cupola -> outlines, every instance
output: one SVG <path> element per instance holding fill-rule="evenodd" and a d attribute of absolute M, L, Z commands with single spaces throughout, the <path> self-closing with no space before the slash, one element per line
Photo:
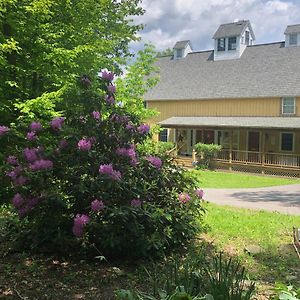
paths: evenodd
<path fill-rule="evenodd" d="M 185 57 L 188 53 L 192 52 L 192 48 L 191 43 L 189 40 L 184 40 L 186 41 L 180 41 L 176 42 L 176 43 L 173 48 L 173 58 L 176 59 L 181 59 Z"/>
<path fill-rule="evenodd" d="M 253 31 L 249 20 L 243 20 L 235 22 L 226 24 L 221 24 L 213 36 L 214 42 L 214 60 L 220 60 L 235 59 L 240 58 L 243 52 L 248 45 L 253 45 L 255 38 L 255 36 Z"/>
<path fill-rule="evenodd" d="M 287 47 L 300 46 L 300 24 L 296 24 L 298 25 L 288 25 L 284 33 L 285 35 L 285 47 Z"/>

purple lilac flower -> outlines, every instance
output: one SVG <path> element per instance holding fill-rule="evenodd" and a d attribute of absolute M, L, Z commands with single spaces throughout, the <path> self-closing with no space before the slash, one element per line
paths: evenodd
<path fill-rule="evenodd" d="M 141 207 L 142 203 L 139 199 L 133 199 L 131 202 L 131 206 L 134 207 Z"/>
<path fill-rule="evenodd" d="M 126 129 L 132 132 L 136 131 L 135 130 L 135 128 L 132 123 L 128 123 L 125 127 Z"/>
<path fill-rule="evenodd" d="M 191 199 L 191 197 L 186 193 L 180 193 L 178 196 L 179 201 L 184 204 L 190 201 Z"/>
<path fill-rule="evenodd" d="M 18 209 L 18 212 L 19 218 L 23 218 L 27 215 L 30 210 L 29 207 L 25 206 L 26 207 L 22 207 Z"/>
<path fill-rule="evenodd" d="M 18 193 L 16 194 L 15 194 L 12 200 L 12 203 L 15 208 L 20 208 L 25 202 L 24 198 Z"/>
<path fill-rule="evenodd" d="M 32 163 L 33 162 L 38 159 L 36 152 L 36 149 L 34 148 L 25 148 L 23 152 L 23 154 L 24 156 L 27 161 Z"/>
<path fill-rule="evenodd" d="M 8 164 L 16 166 L 17 164 L 18 166 L 18 160 L 16 156 L 11 155 L 9 156 L 8 156 L 7 160 L 6 160 Z"/>
<path fill-rule="evenodd" d="M 39 159 L 41 160 L 37 160 L 33 163 L 29 165 L 30 169 L 33 171 L 43 170 L 52 169 L 53 167 L 53 162 L 50 160 L 49 160 Z"/>
<path fill-rule="evenodd" d="M 88 139 L 92 145 L 96 143 L 97 141 L 96 137 L 92 137 L 88 138 Z"/>
<path fill-rule="evenodd" d="M 141 134 L 145 135 L 149 133 L 150 129 L 150 126 L 146 124 L 143 124 L 137 127 L 137 131 Z"/>
<path fill-rule="evenodd" d="M 33 141 L 37 139 L 37 137 L 36 132 L 30 131 L 32 132 L 28 132 L 26 136 L 26 139 L 29 141 Z"/>
<path fill-rule="evenodd" d="M 22 176 L 20 176 L 15 179 L 14 180 L 13 182 L 15 186 L 20 186 L 24 185 L 27 181 L 27 178 L 21 175 Z"/>
<path fill-rule="evenodd" d="M 73 233 L 76 237 L 80 237 L 82 236 L 84 231 L 84 227 L 88 224 L 90 220 L 89 216 L 82 214 L 83 215 L 77 214 L 75 218 L 74 219 L 73 230 L 72 228 Z"/>
<path fill-rule="evenodd" d="M 101 113 L 98 111 L 93 111 L 92 113 L 92 117 L 96 120 L 100 120 L 101 118 Z"/>
<path fill-rule="evenodd" d="M 136 167 L 138 164 L 138 160 L 136 158 L 132 158 L 130 162 L 130 165 L 134 167 Z"/>
<path fill-rule="evenodd" d="M 4 135 L 10 131 L 10 130 L 11 129 L 6 126 L 0 126 L 0 136 Z"/>
<path fill-rule="evenodd" d="M 201 200 L 203 198 L 204 194 L 204 193 L 203 189 L 197 188 L 195 191 L 196 196 L 200 198 Z"/>
<path fill-rule="evenodd" d="M 108 85 L 107 87 L 107 91 L 112 94 L 114 94 L 116 91 L 116 86 L 114 85 Z"/>
<path fill-rule="evenodd" d="M 119 181 L 121 180 L 121 172 L 113 169 L 113 168 L 112 164 L 104 164 L 99 166 L 99 173 L 102 174 L 109 176 L 112 180 Z"/>
<path fill-rule="evenodd" d="M 42 126 L 40 122 L 37 122 L 33 121 L 30 125 L 29 127 L 31 131 L 36 132 L 42 130 Z"/>
<path fill-rule="evenodd" d="M 162 161 L 159 157 L 153 156 L 149 156 L 145 158 L 147 159 L 146 160 L 154 167 L 158 169 L 160 169 L 162 165 Z"/>
<path fill-rule="evenodd" d="M 90 141 L 91 140 L 86 139 L 82 139 L 78 142 L 77 146 L 78 144 L 78 148 L 79 150 L 88 151 L 90 150 L 92 145 Z"/>
<path fill-rule="evenodd" d="M 68 144 L 67 140 L 63 139 L 61 140 L 60 140 L 59 144 L 59 148 L 62 149 L 66 148 L 68 145 Z"/>
<path fill-rule="evenodd" d="M 11 171 L 6 173 L 6 175 L 12 179 L 13 180 L 14 180 L 20 175 L 22 171 L 22 167 L 20 166 L 16 166 L 16 167 L 11 170 Z"/>
<path fill-rule="evenodd" d="M 97 212 L 98 212 L 104 209 L 105 205 L 104 207 L 104 204 L 102 200 L 95 199 L 95 200 L 91 202 L 91 207 L 92 211 Z"/>
<path fill-rule="evenodd" d="M 39 203 L 41 199 L 39 197 L 35 197 L 28 200 L 27 208 L 28 207 L 30 209 L 32 209 Z"/>
<path fill-rule="evenodd" d="M 128 147 L 130 148 L 117 148 L 116 153 L 119 155 L 128 157 L 132 158 L 136 157 L 135 146 L 136 145 L 132 144 Z"/>
<path fill-rule="evenodd" d="M 115 104 L 115 100 L 113 96 L 111 95 L 106 95 L 105 98 L 105 100 L 108 105 L 114 105 Z"/>
<path fill-rule="evenodd" d="M 65 118 L 61 117 L 57 117 L 55 118 L 51 121 L 50 122 L 50 126 L 53 127 L 51 128 L 55 130 L 59 130 L 61 129 L 63 124 L 65 120 Z"/>
<path fill-rule="evenodd" d="M 106 71 L 102 71 L 101 76 L 102 79 L 106 81 L 112 81 L 114 78 L 114 73 L 112 72 Z"/>

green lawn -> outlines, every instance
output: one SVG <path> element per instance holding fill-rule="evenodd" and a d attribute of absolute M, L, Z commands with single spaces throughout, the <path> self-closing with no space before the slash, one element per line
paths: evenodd
<path fill-rule="evenodd" d="M 207 204 L 207 213 L 205 217 L 205 221 L 208 225 L 208 230 L 204 237 L 213 243 L 217 250 L 222 250 L 232 255 L 237 255 L 243 262 L 249 271 L 252 279 L 273 283 L 277 281 L 288 283 L 300 283 L 299 259 L 292 245 L 292 226 L 300 227 L 300 216 L 292 216 L 262 211 L 257 211 Z M 261 246 L 261 253 L 254 255 L 249 254 L 246 250 L 249 245 Z"/>
<path fill-rule="evenodd" d="M 283 185 L 296 184 L 300 184 L 300 179 L 293 179 L 277 177 L 257 175 L 253 175 L 242 173 L 234 173 L 214 171 L 191 170 L 190 172 L 191 176 L 195 177 L 199 183 L 202 188 L 248 188 L 263 187 Z"/>

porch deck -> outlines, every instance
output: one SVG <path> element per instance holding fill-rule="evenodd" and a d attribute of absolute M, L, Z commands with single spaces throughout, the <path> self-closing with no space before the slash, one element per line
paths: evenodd
<path fill-rule="evenodd" d="M 215 168 L 233 171 L 247 172 L 290 177 L 296 177 L 300 178 L 300 155 L 285 154 L 279 153 L 267 153 L 251 151 L 227 150 L 221 150 L 216 159 L 215 160 Z M 197 156 L 195 152 L 189 158 L 190 162 L 189 167 L 193 161 L 197 160 Z M 188 161 L 188 157 L 184 157 L 184 162 Z M 182 157 L 178 158 L 183 162 Z"/>

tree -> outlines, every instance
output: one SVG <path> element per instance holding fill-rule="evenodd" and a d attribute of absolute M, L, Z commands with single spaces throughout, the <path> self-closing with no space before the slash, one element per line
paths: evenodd
<path fill-rule="evenodd" d="M 160 52 L 157 52 L 157 57 L 169 56 L 173 55 L 173 50 L 170 48 L 168 48 Z"/>
<path fill-rule="evenodd" d="M 133 64 L 129 65 L 125 72 L 125 76 L 117 79 L 116 83 L 118 87 L 118 99 L 127 110 L 145 120 L 146 120 L 158 113 L 155 110 L 147 109 L 143 98 L 144 94 L 150 89 L 154 87 L 157 83 L 159 79 L 157 75 L 158 71 L 157 67 L 155 67 L 154 63 L 156 59 L 156 54 L 154 46 L 146 44 L 144 50 L 140 50 L 137 55 L 136 60 Z"/>
<path fill-rule="evenodd" d="M 140 15 L 144 12 L 138 5 L 141 0 L 2 0 L 0 4 L 0 66 L 1 70 L 0 79 L 0 118 L 3 124 L 7 124 L 15 119 L 17 115 L 16 108 L 24 113 L 42 114 L 37 117 L 53 112 L 55 101 L 59 101 L 67 86 L 75 82 L 80 74 L 86 74 L 91 77 L 95 77 L 99 69 L 106 67 L 118 72 L 120 66 L 130 54 L 128 48 L 128 42 L 137 39 L 136 32 L 142 27 L 132 23 L 129 17 L 135 15 Z"/>

